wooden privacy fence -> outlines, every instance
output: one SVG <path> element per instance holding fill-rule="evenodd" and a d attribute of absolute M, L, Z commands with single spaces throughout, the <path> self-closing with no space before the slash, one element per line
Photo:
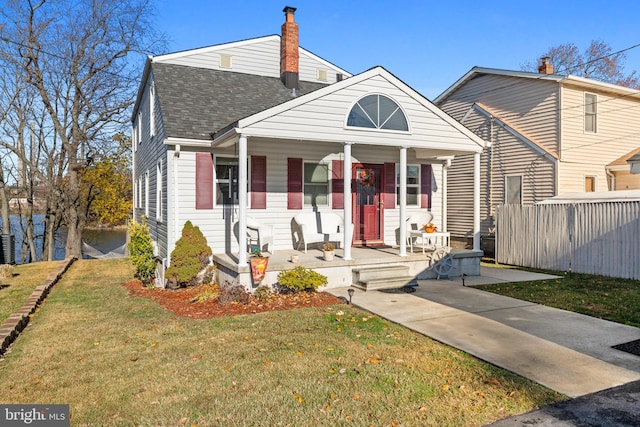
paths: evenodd
<path fill-rule="evenodd" d="M 495 256 L 498 263 L 553 270 L 574 272 L 640 280 L 640 200 L 631 202 L 608 202 L 565 204 L 515 205 L 501 205 L 496 208 L 496 241 Z"/>

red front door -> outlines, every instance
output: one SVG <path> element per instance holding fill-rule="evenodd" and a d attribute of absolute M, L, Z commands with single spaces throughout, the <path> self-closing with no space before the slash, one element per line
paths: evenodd
<path fill-rule="evenodd" d="M 353 169 L 354 173 L 353 179 L 355 184 L 354 195 L 354 211 L 353 215 L 354 231 L 354 244 L 372 246 L 384 244 L 381 234 L 383 219 L 381 192 L 383 165 L 363 165 L 355 165 Z"/>

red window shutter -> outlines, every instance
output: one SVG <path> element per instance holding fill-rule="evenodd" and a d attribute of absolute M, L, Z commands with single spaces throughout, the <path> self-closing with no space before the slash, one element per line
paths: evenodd
<path fill-rule="evenodd" d="M 396 206 L 396 168 L 395 163 L 384 163 L 384 174 L 383 197 L 384 209 L 394 209 Z"/>
<path fill-rule="evenodd" d="M 213 159 L 211 153 L 196 153 L 196 209 L 213 209 Z"/>
<path fill-rule="evenodd" d="M 303 205 L 303 159 L 299 158 L 288 158 L 288 181 L 287 185 L 288 195 L 288 209 L 302 209 Z"/>
<path fill-rule="evenodd" d="M 266 209 L 266 156 L 251 156 L 251 182 L 250 186 L 251 196 L 251 209 Z"/>
<path fill-rule="evenodd" d="M 332 179 L 331 183 L 332 199 L 332 205 L 333 209 L 344 209 L 344 160 L 332 160 Z"/>
<path fill-rule="evenodd" d="M 421 196 L 421 208 L 432 208 L 432 166 L 429 164 L 421 164 L 421 175 L 420 180 L 421 184 L 420 188 Z"/>

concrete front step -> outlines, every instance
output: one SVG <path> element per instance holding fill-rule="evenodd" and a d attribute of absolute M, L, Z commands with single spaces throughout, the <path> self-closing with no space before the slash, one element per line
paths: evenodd
<path fill-rule="evenodd" d="M 364 290 L 374 290 L 395 289 L 400 288 L 416 280 L 409 273 L 409 267 L 401 265 L 394 265 L 390 266 L 386 266 L 357 269 L 352 270 L 355 274 L 356 278 L 354 286 Z"/>

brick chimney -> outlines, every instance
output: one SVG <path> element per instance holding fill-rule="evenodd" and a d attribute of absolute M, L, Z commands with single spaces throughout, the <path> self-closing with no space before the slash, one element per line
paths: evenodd
<path fill-rule="evenodd" d="M 299 47 L 298 24 L 294 22 L 294 14 L 297 8 L 286 6 L 283 10 L 285 13 L 285 22 L 282 26 L 281 47 L 281 79 L 285 86 L 290 89 L 298 89 L 299 75 Z"/>
<path fill-rule="evenodd" d="M 541 58 L 541 63 L 538 68 L 538 73 L 543 74 L 552 74 L 554 73 L 554 69 L 553 65 L 549 62 L 549 57 L 546 56 Z"/>

